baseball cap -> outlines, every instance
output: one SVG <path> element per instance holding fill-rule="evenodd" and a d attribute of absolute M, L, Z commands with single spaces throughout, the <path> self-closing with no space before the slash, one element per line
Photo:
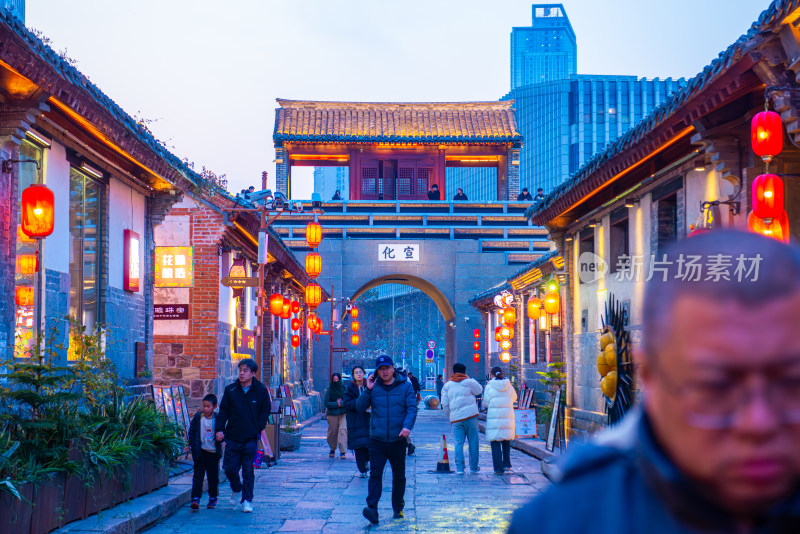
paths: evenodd
<path fill-rule="evenodd" d="M 387 366 L 394 367 L 394 365 L 393 361 L 390 356 L 386 355 L 382 355 L 377 358 L 376 363 L 376 370 L 383 366 Z"/>

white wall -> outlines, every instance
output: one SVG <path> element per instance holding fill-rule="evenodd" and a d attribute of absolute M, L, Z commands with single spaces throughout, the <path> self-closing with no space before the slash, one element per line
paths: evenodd
<path fill-rule="evenodd" d="M 139 258 L 139 266 L 144 266 L 145 204 L 145 197 L 122 182 L 112 178 L 108 187 L 109 217 L 108 225 L 109 261 L 109 286 L 119 289 L 123 289 L 124 249 L 124 230 L 128 229 L 138 233 L 140 237 Z"/>
<path fill-rule="evenodd" d="M 65 148 L 60 144 L 52 143 L 51 148 L 44 150 L 44 177 L 47 187 L 53 191 L 55 199 L 55 223 L 53 233 L 44 240 L 44 251 L 42 263 L 45 269 L 49 269 L 64 273 L 69 272 L 69 252 L 70 242 L 69 201 L 70 167 L 67 161 Z"/>
<path fill-rule="evenodd" d="M 163 222 L 154 228 L 154 240 L 156 246 L 191 246 L 191 218 L 187 216 L 172 216 L 168 215 Z M 190 303 L 190 288 L 154 288 L 154 304 Z M 189 320 L 155 320 L 154 325 L 154 335 L 177 335 L 184 336 L 189 334 Z M 189 208 L 194 208 L 199 205 L 187 196 L 174 207 Z"/>

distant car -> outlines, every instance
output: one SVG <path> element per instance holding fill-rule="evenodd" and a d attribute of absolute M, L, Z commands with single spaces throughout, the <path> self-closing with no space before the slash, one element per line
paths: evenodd
<path fill-rule="evenodd" d="M 348 373 L 343 372 L 342 375 L 342 380 L 344 381 L 348 380 L 352 380 L 352 375 Z"/>

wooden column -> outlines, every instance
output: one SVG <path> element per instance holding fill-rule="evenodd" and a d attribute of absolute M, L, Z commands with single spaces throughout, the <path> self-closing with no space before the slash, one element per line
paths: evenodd
<path fill-rule="evenodd" d="M 508 196 L 507 177 L 507 158 L 504 154 L 498 157 L 497 178 L 497 200 L 502 201 L 509 200 Z"/>
<path fill-rule="evenodd" d="M 445 149 L 439 149 L 436 164 L 436 172 L 437 178 L 436 182 L 439 186 L 442 200 L 448 200 L 446 188 L 446 170 Z"/>
<path fill-rule="evenodd" d="M 349 149 L 349 200 L 360 200 L 361 193 L 360 172 L 360 153 L 358 149 Z"/>

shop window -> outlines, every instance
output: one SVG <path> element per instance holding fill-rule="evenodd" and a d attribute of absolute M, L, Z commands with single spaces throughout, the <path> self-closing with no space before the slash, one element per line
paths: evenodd
<path fill-rule="evenodd" d="M 629 256 L 629 221 L 627 217 L 621 218 L 617 221 L 613 221 L 613 216 L 609 235 L 610 243 L 609 269 L 611 273 L 617 272 L 620 260 L 623 256 Z"/>
<path fill-rule="evenodd" d="M 580 257 L 585 253 L 589 253 L 594 254 L 595 250 L 594 241 L 594 230 L 585 230 L 580 232 L 579 249 L 579 262 L 578 268 L 581 270 L 591 268 L 591 265 L 582 263 Z M 581 279 L 580 283 L 584 283 Z"/>
<path fill-rule="evenodd" d="M 72 167 L 70 174 L 70 315 L 89 330 L 93 329 L 99 319 L 101 302 L 100 295 L 100 270 L 102 254 L 102 238 L 101 207 L 103 200 L 103 185 Z"/>
<path fill-rule="evenodd" d="M 42 267 L 36 252 L 36 240 L 25 236 L 20 229 L 20 208 L 17 213 L 15 286 L 14 297 L 15 307 L 15 357 L 26 357 L 35 344 L 39 330 L 39 316 L 38 303 L 42 301 L 39 297 L 41 289 L 40 271 Z M 17 165 L 19 182 L 17 201 L 21 208 L 21 194 L 31 184 L 43 183 L 43 148 L 24 139 L 20 147 L 20 160 L 35 160 L 38 164 L 31 163 L 21 163 Z"/>
<path fill-rule="evenodd" d="M 678 230 L 677 207 L 677 194 L 673 194 L 661 199 L 657 203 L 657 247 L 659 258 L 666 247 L 677 240 Z"/>

